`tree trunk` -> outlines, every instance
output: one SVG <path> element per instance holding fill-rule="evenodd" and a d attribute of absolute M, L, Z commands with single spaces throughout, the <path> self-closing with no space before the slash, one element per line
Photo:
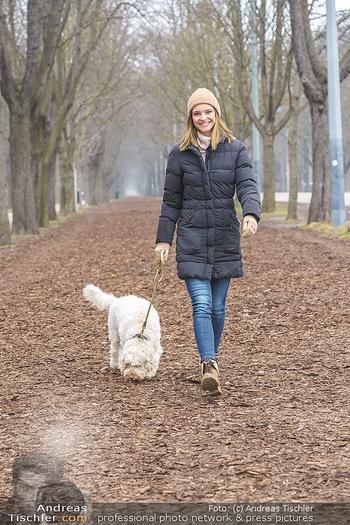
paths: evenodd
<path fill-rule="evenodd" d="M 110 171 L 106 171 L 102 172 L 102 202 L 104 203 L 108 203 L 110 198 L 110 189 L 113 183 L 114 177 L 113 178 L 113 173 Z"/>
<path fill-rule="evenodd" d="M 3 125 L 3 108 L 2 104 L 3 102 L 0 94 L 0 246 L 8 245 L 11 241 L 11 233 L 9 220 L 8 213 L 8 197 L 7 193 L 6 170 L 5 147 L 5 141 Z"/>
<path fill-rule="evenodd" d="M 289 168 L 289 194 L 288 209 L 287 220 L 297 220 L 297 213 L 298 181 L 297 154 L 297 139 L 298 117 L 298 113 L 294 108 L 290 119 L 288 139 L 288 146 Z"/>
<path fill-rule="evenodd" d="M 101 186 L 101 170 L 102 156 L 100 152 L 90 155 L 90 158 L 87 167 L 88 171 L 89 197 L 90 201 L 89 203 L 94 206 L 100 205 L 102 203 Z"/>
<path fill-rule="evenodd" d="M 68 152 L 62 152 L 60 159 L 60 180 L 61 184 L 60 197 L 60 214 L 64 216 L 75 211 L 74 196 L 74 179 L 73 160 Z"/>
<path fill-rule="evenodd" d="M 32 174 L 34 178 L 36 211 L 37 225 L 40 227 L 46 227 L 49 225 L 48 216 L 47 191 L 46 178 L 46 170 L 44 158 L 45 158 L 45 146 L 44 129 L 46 125 L 46 118 L 42 118 L 32 126 Z"/>
<path fill-rule="evenodd" d="M 46 180 L 47 191 L 48 211 L 48 216 L 49 220 L 57 220 L 56 207 L 56 174 L 57 154 L 59 146 L 60 132 L 56 129 L 55 125 L 57 118 L 57 105 L 54 91 L 52 91 L 50 103 L 50 109 L 45 132 L 45 142 L 46 146 L 45 148 Z M 50 148 L 50 141 L 52 141 L 53 146 Z"/>
<path fill-rule="evenodd" d="M 72 137 L 67 135 L 67 128 L 62 135 L 60 158 L 60 180 L 61 184 L 60 199 L 60 214 L 65 216 L 76 211 L 75 200 L 74 169 L 73 170 L 74 163 L 73 159 L 74 157 L 74 141 Z"/>
<path fill-rule="evenodd" d="M 12 230 L 14 234 L 25 234 L 29 233 L 33 234 L 37 234 L 34 188 L 31 170 L 31 151 L 30 128 L 30 113 L 29 108 L 20 107 L 17 111 L 10 112 L 10 152 L 11 174 L 11 192 L 13 215 L 13 226 Z"/>
<path fill-rule="evenodd" d="M 267 131 L 265 135 L 262 136 L 263 142 L 263 172 L 264 176 L 263 185 L 263 196 L 262 211 L 266 213 L 270 213 L 275 211 L 276 207 L 275 196 L 275 187 L 274 164 L 274 137 L 272 132 Z"/>
<path fill-rule="evenodd" d="M 303 85 L 304 92 L 309 101 L 310 107 L 312 127 L 313 173 L 313 186 L 311 202 L 309 210 L 308 223 L 322 221 L 330 221 L 332 216 L 331 189 L 331 177 L 329 143 L 328 109 L 327 98 L 327 69 L 322 59 L 323 55 L 317 47 L 310 28 L 308 2 L 304 0 L 289 0 L 292 31 L 292 39 L 299 76 Z M 344 68 L 340 76 L 346 75 Z"/>
<path fill-rule="evenodd" d="M 48 163 L 46 169 L 47 198 L 48 200 L 48 214 L 49 220 L 57 220 L 56 207 L 56 193 L 55 189 L 56 185 L 56 170 L 57 150 L 55 150 Z"/>
<path fill-rule="evenodd" d="M 332 216 L 331 184 L 329 140 L 328 109 L 327 100 L 322 104 L 310 101 L 313 144 L 312 146 L 313 162 L 313 188 L 311 201 L 309 210 L 308 223 L 322 221 L 330 221 Z"/>

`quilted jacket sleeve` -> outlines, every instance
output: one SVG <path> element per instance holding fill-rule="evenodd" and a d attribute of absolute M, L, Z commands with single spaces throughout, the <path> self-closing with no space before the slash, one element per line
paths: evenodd
<path fill-rule="evenodd" d="M 236 165 L 236 188 L 238 200 L 241 204 L 243 212 L 243 216 L 252 215 L 256 217 L 259 222 L 260 218 L 261 206 L 260 198 L 255 177 L 251 160 L 244 144 L 242 142 L 242 146 L 238 154 Z"/>
<path fill-rule="evenodd" d="M 180 150 L 178 145 L 175 145 L 171 151 L 168 159 L 164 189 L 163 200 L 159 220 L 156 239 L 156 243 L 163 242 L 168 242 L 171 246 L 177 221 L 179 217 L 182 208 L 183 192 L 183 174 L 180 163 Z"/>

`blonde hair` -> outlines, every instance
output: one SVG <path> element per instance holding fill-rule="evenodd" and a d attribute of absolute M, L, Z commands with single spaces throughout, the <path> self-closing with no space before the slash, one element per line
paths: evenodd
<path fill-rule="evenodd" d="M 211 146 L 214 151 L 222 138 L 227 137 L 228 144 L 229 143 L 236 139 L 231 133 L 226 124 L 219 116 L 217 110 L 213 107 L 215 114 L 215 121 L 214 125 L 212 129 L 211 142 Z M 181 143 L 180 148 L 181 151 L 192 145 L 199 149 L 197 138 L 197 129 L 194 125 L 192 117 L 192 109 L 188 116 L 186 126 L 185 135 Z"/>

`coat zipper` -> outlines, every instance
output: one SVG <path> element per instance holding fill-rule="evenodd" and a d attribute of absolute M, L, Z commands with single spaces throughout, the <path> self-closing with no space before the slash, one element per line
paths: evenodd
<path fill-rule="evenodd" d="M 211 179 L 210 175 L 211 171 L 211 146 L 207 147 L 206 156 L 205 164 L 207 169 L 209 182 L 210 189 L 211 193 L 213 193 L 212 190 Z"/>

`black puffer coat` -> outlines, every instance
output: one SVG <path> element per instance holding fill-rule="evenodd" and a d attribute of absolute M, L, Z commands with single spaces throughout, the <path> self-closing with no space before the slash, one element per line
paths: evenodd
<path fill-rule="evenodd" d="M 243 277 L 242 257 L 240 245 L 240 223 L 236 216 L 233 197 L 236 191 L 243 210 L 243 215 L 254 215 L 259 221 L 261 205 L 251 161 L 244 144 L 236 139 L 230 143 L 224 137 L 215 150 L 207 149 L 205 163 L 200 150 L 192 145 L 181 152 L 178 144 L 174 146 L 168 159 L 163 200 L 157 233 L 156 242 L 168 242 L 171 246 L 177 221 L 177 242 L 176 257 L 178 265 L 178 274 L 181 279 L 194 278 L 209 280 L 213 278 L 236 277 Z"/>

